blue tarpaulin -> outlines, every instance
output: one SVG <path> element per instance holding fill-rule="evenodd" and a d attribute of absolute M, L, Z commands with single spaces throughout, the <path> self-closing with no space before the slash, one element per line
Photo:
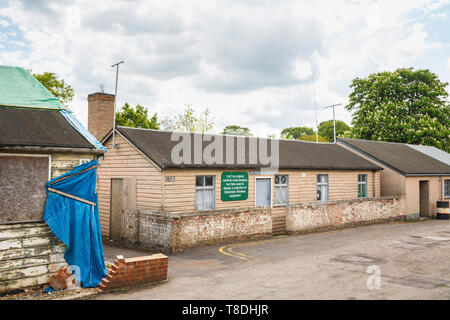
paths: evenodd
<path fill-rule="evenodd" d="M 47 199 L 44 214 L 44 219 L 54 234 L 68 247 L 65 253 L 65 259 L 69 265 L 78 267 L 80 271 L 79 279 L 84 287 L 96 287 L 106 275 L 107 271 L 104 260 L 99 218 L 97 193 L 95 193 L 97 178 L 97 171 L 98 161 L 94 160 L 76 167 L 71 171 L 46 183 Z"/>

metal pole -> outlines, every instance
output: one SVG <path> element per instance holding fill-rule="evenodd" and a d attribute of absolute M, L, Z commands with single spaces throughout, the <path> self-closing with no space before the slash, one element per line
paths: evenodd
<path fill-rule="evenodd" d="M 341 103 L 337 104 L 335 104 L 328 106 L 324 107 L 324 109 L 331 108 L 333 108 L 333 118 L 334 134 L 334 143 L 336 143 L 336 132 L 335 115 L 335 107 L 343 104 Z"/>
<path fill-rule="evenodd" d="M 315 114 L 316 130 L 316 143 L 318 143 L 318 128 L 317 111 L 317 107 L 316 98 L 314 82 L 312 79 L 313 93 L 313 94 L 315 109 Z"/>
<path fill-rule="evenodd" d="M 336 143 L 336 130 L 335 115 L 335 106 L 333 106 L 333 118 L 334 134 L 334 143 Z"/>
<path fill-rule="evenodd" d="M 115 64 L 111 65 L 111 67 L 116 67 L 116 73 L 115 86 L 114 105 L 114 114 L 112 138 L 112 149 L 116 148 L 115 147 L 115 123 L 116 113 L 117 95 L 118 79 L 119 65 L 125 62 L 123 60 Z"/>

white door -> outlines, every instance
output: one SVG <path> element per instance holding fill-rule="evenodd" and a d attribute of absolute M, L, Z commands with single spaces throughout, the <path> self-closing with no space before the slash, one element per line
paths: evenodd
<path fill-rule="evenodd" d="M 265 206 L 270 206 L 271 202 L 271 188 L 270 186 L 271 182 L 270 178 L 265 178 L 261 179 L 256 179 L 255 192 L 255 205 L 256 207 Z"/>

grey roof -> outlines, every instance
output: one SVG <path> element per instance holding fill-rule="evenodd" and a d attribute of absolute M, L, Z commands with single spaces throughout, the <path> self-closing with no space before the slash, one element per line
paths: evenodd
<path fill-rule="evenodd" d="M 417 145 L 408 144 L 408 146 L 433 158 L 440 161 L 445 163 L 450 166 L 450 154 L 433 146 Z"/>
<path fill-rule="evenodd" d="M 54 147 L 77 148 L 84 148 L 95 149 L 95 146 L 86 140 L 65 118 L 58 110 L 49 110 L 22 108 L 18 108 L 0 107 L 0 147 Z"/>
<path fill-rule="evenodd" d="M 302 169 L 350 170 L 381 170 L 382 168 L 350 151 L 336 144 L 326 143 L 314 143 L 291 140 L 285 140 L 267 139 L 267 141 L 279 142 L 279 168 Z M 221 164 L 207 164 L 204 160 L 200 163 L 194 163 L 194 139 L 199 137 L 202 142 L 201 134 L 197 133 L 187 133 L 191 139 L 191 159 L 190 163 L 176 164 L 171 158 L 172 149 L 180 142 L 171 140 L 173 132 L 154 130 L 123 127 L 117 127 L 117 131 L 121 134 L 158 166 L 162 168 L 238 168 L 256 169 L 269 166 L 259 162 L 252 164 L 249 160 L 249 139 L 262 139 L 258 138 L 241 137 L 245 142 L 245 161 L 241 164 L 236 164 L 237 144 L 236 136 L 218 135 L 212 135 L 215 139 L 227 137 L 234 140 L 234 151 L 235 161 L 231 164 L 225 164 L 223 160 Z M 209 141 L 203 141 L 202 150 L 212 142 Z M 226 139 L 223 139 L 224 150 L 226 154 Z M 267 142 L 269 155 L 271 143 Z M 108 139 L 108 134 L 104 140 Z"/>
<path fill-rule="evenodd" d="M 404 175 L 431 175 L 450 174 L 450 166 L 411 147 L 406 144 L 377 141 L 353 139 L 338 138 L 338 142 L 341 142 L 354 149 L 390 167 Z"/>

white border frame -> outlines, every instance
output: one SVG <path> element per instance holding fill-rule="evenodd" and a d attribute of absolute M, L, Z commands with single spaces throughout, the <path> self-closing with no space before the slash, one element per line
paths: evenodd
<path fill-rule="evenodd" d="M 270 202 L 269 207 L 271 208 L 273 207 L 272 203 L 274 202 L 272 201 L 273 195 L 273 191 L 272 189 L 274 176 L 272 175 L 263 175 L 259 176 L 255 176 L 254 183 L 254 207 L 257 208 L 256 203 L 256 180 L 259 179 L 269 179 L 270 183 Z"/>
<path fill-rule="evenodd" d="M 285 207 L 289 206 L 289 191 L 290 183 L 289 174 L 277 173 L 274 176 L 274 182 L 273 186 L 274 190 L 273 189 L 274 195 L 273 193 L 274 198 L 274 202 L 275 202 L 275 187 L 276 189 L 275 182 L 275 176 L 280 176 L 284 175 L 287 176 L 287 186 L 286 184 L 287 190 L 287 203 L 285 204 L 274 204 L 273 207 Z"/>

